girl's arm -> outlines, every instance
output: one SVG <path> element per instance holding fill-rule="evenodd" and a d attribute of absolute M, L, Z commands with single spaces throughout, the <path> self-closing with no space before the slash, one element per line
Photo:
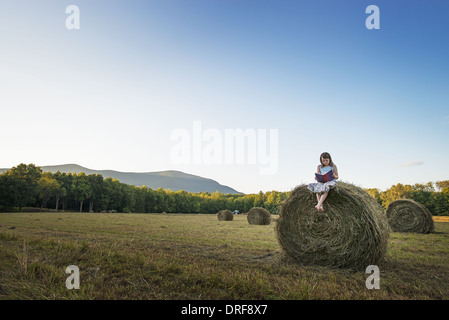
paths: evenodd
<path fill-rule="evenodd" d="M 338 170 L 335 164 L 334 166 L 334 171 L 333 175 L 334 179 L 338 179 Z"/>

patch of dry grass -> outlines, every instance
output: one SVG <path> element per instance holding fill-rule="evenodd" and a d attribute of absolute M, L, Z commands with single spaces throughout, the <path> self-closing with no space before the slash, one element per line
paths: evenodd
<path fill-rule="evenodd" d="M 244 215 L 236 215 L 233 221 L 218 221 L 216 215 L 146 214 L 33 213 L 0 213 L 0 299 L 244 299 L 449 299 L 449 276 L 446 270 L 449 263 L 449 224 L 436 222 L 436 233 L 426 234 L 391 234 L 386 260 L 380 264 L 381 290 L 369 290 L 364 286 L 368 274 L 310 266 L 299 266 L 283 255 L 275 235 L 273 224 L 268 226 L 250 225 Z M 67 276 L 64 269 L 69 265 L 77 265 L 80 270 L 80 290 L 68 290 L 65 286 Z"/>

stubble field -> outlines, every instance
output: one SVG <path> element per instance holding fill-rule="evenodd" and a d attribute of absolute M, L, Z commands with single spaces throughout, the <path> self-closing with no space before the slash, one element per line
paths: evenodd
<path fill-rule="evenodd" d="M 58 213 L 0 213 L 0 299 L 96 299 L 217 300 L 261 300 L 341 299 L 345 300 L 386 299 L 449 299 L 449 222 L 436 221 L 436 232 L 431 234 L 391 233 L 386 259 L 378 265 L 380 272 L 380 289 L 367 289 L 365 282 L 369 274 L 344 270 L 335 270 L 314 266 L 300 266 L 285 257 L 277 241 L 273 222 L 267 226 L 249 225 L 245 215 L 234 216 L 234 221 L 218 221 L 216 215 L 196 214 L 111 214 L 62 212 Z M 69 265 L 78 266 L 80 273 L 80 288 L 71 290 L 66 287 L 66 281 L 69 275 L 64 272 Z"/>

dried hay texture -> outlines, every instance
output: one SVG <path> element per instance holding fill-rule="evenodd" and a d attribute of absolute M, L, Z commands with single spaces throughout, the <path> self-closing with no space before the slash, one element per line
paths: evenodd
<path fill-rule="evenodd" d="M 386 213 L 388 221 L 392 230 L 396 232 L 405 232 L 426 233 L 434 232 L 434 223 L 432 215 L 428 209 L 418 202 L 408 199 L 402 199 L 391 202 L 387 208 Z"/>
<path fill-rule="evenodd" d="M 335 188 L 331 189 L 323 205 L 325 211 L 318 211 L 315 207 L 317 200 L 316 195 L 308 190 L 306 185 L 300 185 L 293 190 L 289 197 L 281 207 L 278 221 L 275 228 L 278 240 L 285 253 L 300 264 L 307 265 L 315 265 L 333 268 L 342 268 L 356 270 L 365 270 L 367 266 L 377 264 L 384 256 L 386 252 L 390 230 L 386 216 L 381 206 L 363 189 L 348 183 L 340 182 Z"/>
<path fill-rule="evenodd" d="M 258 207 L 254 207 L 248 212 L 247 217 L 247 221 L 248 219 L 249 224 L 256 225 L 269 225 L 271 222 L 271 213 L 267 210 L 264 208 Z"/>
<path fill-rule="evenodd" d="M 229 210 L 220 210 L 217 214 L 218 220 L 221 221 L 232 221 L 234 217 L 233 213 Z"/>

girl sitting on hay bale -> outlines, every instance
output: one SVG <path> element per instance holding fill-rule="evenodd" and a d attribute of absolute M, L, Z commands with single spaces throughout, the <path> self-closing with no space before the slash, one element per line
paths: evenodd
<path fill-rule="evenodd" d="M 321 165 L 318 165 L 315 179 L 318 182 L 309 184 L 307 188 L 312 192 L 316 193 L 317 198 L 318 202 L 315 208 L 319 211 L 324 211 L 323 207 L 323 203 L 327 196 L 330 189 L 334 187 L 337 183 L 338 175 L 338 171 L 336 165 L 334 164 L 330 155 L 328 152 L 323 152 L 320 156 L 320 161 Z"/>

